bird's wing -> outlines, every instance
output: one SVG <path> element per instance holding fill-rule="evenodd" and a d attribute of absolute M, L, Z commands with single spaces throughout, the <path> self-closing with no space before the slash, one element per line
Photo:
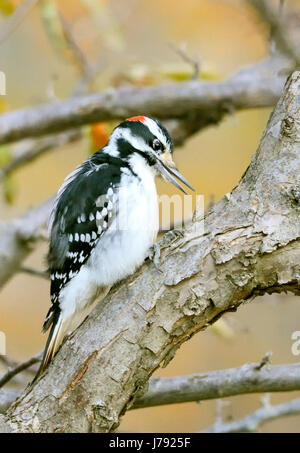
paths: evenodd
<path fill-rule="evenodd" d="M 116 195 L 120 179 L 120 170 L 117 166 L 106 163 L 96 166 L 92 165 L 87 161 L 68 177 L 65 184 L 59 192 L 53 214 L 50 239 L 50 247 L 48 257 L 48 261 L 51 279 L 51 296 L 52 306 L 49 311 L 42 330 L 47 331 L 53 321 L 53 316 L 59 311 L 59 294 L 62 289 L 79 271 L 89 258 L 92 250 L 96 245 L 103 234 L 109 227 L 116 217 L 118 206 Z"/>

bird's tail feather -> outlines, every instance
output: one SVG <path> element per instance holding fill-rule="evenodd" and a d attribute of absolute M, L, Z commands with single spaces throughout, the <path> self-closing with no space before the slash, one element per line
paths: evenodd
<path fill-rule="evenodd" d="M 41 364 L 33 382 L 42 374 L 48 365 L 52 360 L 54 356 L 59 348 L 65 336 L 68 329 L 69 324 L 67 320 L 63 320 L 61 313 L 57 318 L 53 323 L 47 340 Z"/>
<path fill-rule="evenodd" d="M 67 334 L 73 331 L 82 323 L 92 310 L 96 304 L 106 296 L 110 289 L 110 285 L 105 287 L 97 288 L 95 292 L 90 299 L 86 306 L 76 313 L 69 313 L 67 317 L 57 306 L 52 306 L 47 315 L 43 328 L 44 334 L 51 325 L 51 329 L 46 344 L 41 364 L 37 373 L 32 383 L 42 374 L 55 355 Z"/>

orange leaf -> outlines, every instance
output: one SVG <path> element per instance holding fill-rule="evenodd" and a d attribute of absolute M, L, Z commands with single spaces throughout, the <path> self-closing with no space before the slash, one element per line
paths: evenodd
<path fill-rule="evenodd" d="M 92 143 L 95 147 L 95 148 L 99 149 L 105 146 L 109 140 L 110 132 L 109 128 L 108 123 L 103 122 L 99 122 L 92 125 L 91 126 L 91 135 Z"/>

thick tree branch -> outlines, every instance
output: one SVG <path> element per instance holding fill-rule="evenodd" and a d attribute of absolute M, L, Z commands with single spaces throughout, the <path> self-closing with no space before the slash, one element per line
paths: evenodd
<path fill-rule="evenodd" d="M 80 96 L 35 107 L 7 113 L 0 116 L 0 144 L 11 142 L 28 137 L 34 137 L 61 131 L 94 122 L 124 118 L 141 113 L 163 119 L 188 119 L 193 122 L 197 119 L 197 128 L 201 129 L 209 124 L 214 124 L 222 119 L 224 115 L 233 111 L 248 108 L 273 106 L 279 97 L 287 74 L 285 70 L 290 70 L 291 66 L 289 62 L 281 57 L 275 57 L 263 61 L 252 67 L 241 71 L 234 76 L 223 82 L 211 83 L 195 81 L 150 87 L 128 87 L 117 89 L 110 89 L 105 92 Z"/>
<path fill-rule="evenodd" d="M 0 414 L 4 414 L 5 412 L 14 401 L 20 396 L 21 392 L 20 390 L 4 389 L 6 390 L 0 389 Z"/>
<path fill-rule="evenodd" d="M 287 83 L 283 95 L 270 119 L 258 149 L 238 186 L 227 196 L 217 203 L 205 219 L 205 234 L 199 227 L 200 218 L 188 226 L 184 237 L 163 252 L 161 267 L 164 273 L 158 273 L 152 263 L 146 263 L 135 275 L 116 286 L 96 308 L 88 319 L 66 341 L 47 370 L 33 386 L 27 389 L 19 400 L 10 407 L 5 418 L 12 429 L 23 432 L 106 432 L 116 429 L 122 415 L 146 389 L 149 377 L 157 367 L 170 361 L 182 343 L 230 310 L 236 309 L 242 301 L 255 295 L 289 290 L 300 295 L 299 186 L 300 143 L 299 102 L 300 73 L 294 73 Z"/>
<path fill-rule="evenodd" d="M 206 433 L 248 433 L 255 432 L 260 426 L 269 421 L 282 417 L 296 415 L 300 414 L 300 399 L 296 399 L 291 401 L 274 406 L 269 405 L 265 405 L 256 411 L 252 414 L 240 420 L 229 423 L 217 423 L 211 428 L 203 432 Z"/>
<path fill-rule="evenodd" d="M 149 387 L 147 393 L 135 401 L 132 409 L 146 407 L 185 402 L 206 400 L 251 393 L 282 392 L 300 390 L 300 363 L 289 365 L 265 366 L 259 369 L 258 364 L 247 364 L 241 367 L 211 372 L 171 378 L 150 378 Z"/>

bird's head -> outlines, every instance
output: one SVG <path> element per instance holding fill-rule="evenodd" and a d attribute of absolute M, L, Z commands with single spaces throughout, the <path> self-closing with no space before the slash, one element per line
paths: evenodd
<path fill-rule="evenodd" d="M 163 176 L 165 180 L 172 182 L 177 188 L 186 193 L 182 186 L 178 183 L 177 179 L 194 191 L 194 189 L 177 169 L 173 159 L 173 142 L 167 130 L 158 120 L 143 116 L 136 116 L 127 119 L 121 123 L 114 129 L 107 147 L 107 151 L 116 157 L 120 157 L 129 161 L 135 153 L 142 156 L 147 164 L 153 169 L 156 174 Z"/>

